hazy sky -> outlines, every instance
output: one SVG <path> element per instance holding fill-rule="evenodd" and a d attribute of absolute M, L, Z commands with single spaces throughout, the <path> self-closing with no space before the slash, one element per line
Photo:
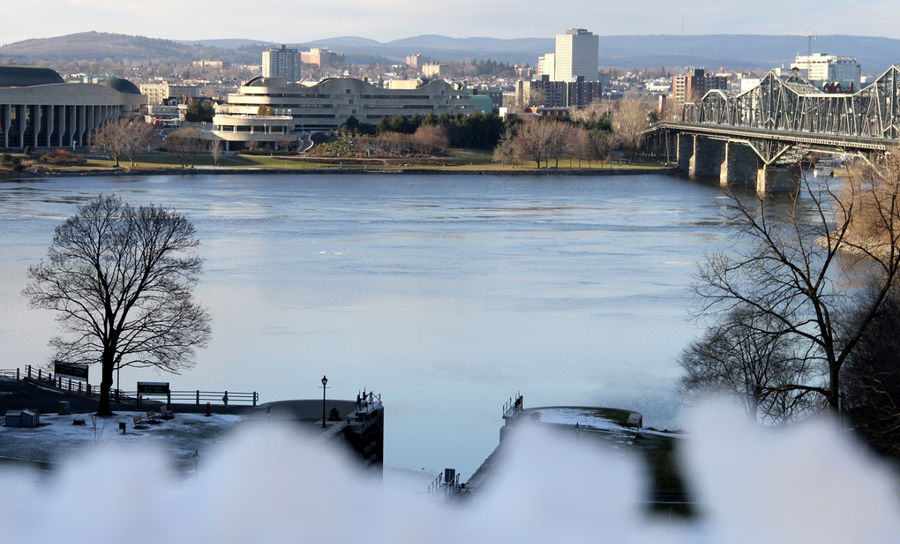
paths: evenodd
<path fill-rule="evenodd" d="M 731 0 L 694 0 L 686 3 L 667 0 L 567 0 L 555 3 L 544 0 L 446 1 L 424 0 L 336 0 L 320 2 L 277 0 L 219 0 L 211 3 L 192 0 L 31 0 L 27 2 L 3 1 L 0 5 L 0 43 L 93 30 L 174 39 L 245 38 L 279 42 L 301 42 L 350 34 L 385 41 L 422 34 L 440 34 L 458 37 L 483 36 L 504 37 L 549 37 L 570 26 L 580 26 L 602 35 L 629 34 L 679 34 L 683 31 L 687 34 L 729 33 L 777 34 L 802 33 L 867 35 L 900 38 L 900 11 L 895 0 L 855 0 L 851 2 L 831 0 L 758 0 L 739 2 Z"/>

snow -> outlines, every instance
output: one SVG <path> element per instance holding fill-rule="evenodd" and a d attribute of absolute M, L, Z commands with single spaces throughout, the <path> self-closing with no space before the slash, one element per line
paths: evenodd
<path fill-rule="evenodd" d="M 201 414 L 177 413 L 174 419 L 162 421 L 158 424 L 149 424 L 146 429 L 134 429 L 133 417 L 139 415 L 146 417 L 146 412 L 118 412 L 114 418 L 98 418 L 90 414 L 57 415 L 53 414 L 40 414 L 41 427 L 33 428 L 0 427 L 0 457 L 7 457 L 54 463 L 75 452 L 98 446 L 113 444 L 145 444 L 172 452 L 183 468 L 190 468 L 190 458 L 196 452 L 204 450 L 216 438 L 242 420 L 243 416 L 218 414 L 207 417 Z M 119 428 L 120 421 L 126 423 L 126 431 L 123 435 Z M 75 419 L 84 419 L 85 425 L 73 425 Z"/>
<path fill-rule="evenodd" d="M 574 425 L 577 423 L 581 428 L 615 432 L 634 432 L 634 429 L 630 429 L 617 424 L 605 418 L 593 414 L 588 410 L 573 408 L 543 408 L 532 412 L 539 414 L 541 423 Z"/>

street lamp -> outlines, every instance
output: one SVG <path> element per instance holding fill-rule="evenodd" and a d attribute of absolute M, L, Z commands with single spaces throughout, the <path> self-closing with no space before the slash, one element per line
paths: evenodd
<path fill-rule="evenodd" d="M 326 428 L 326 387 L 328 382 L 327 378 L 324 374 L 321 380 L 323 390 L 323 394 L 322 417 L 322 429 Z"/>

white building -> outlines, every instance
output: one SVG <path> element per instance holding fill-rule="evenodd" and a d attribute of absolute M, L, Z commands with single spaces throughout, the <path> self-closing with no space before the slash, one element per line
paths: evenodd
<path fill-rule="evenodd" d="M 254 124 L 251 117 L 259 115 L 263 105 L 268 117 L 287 116 L 290 120 L 288 132 L 295 133 L 325 131 L 340 127 L 352 116 L 361 123 L 377 125 L 383 118 L 398 115 L 408 116 L 450 113 L 474 114 L 471 98 L 464 89 L 441 80 L 433 80 L 414 89 L 390 90 L 377 87 L 361 80 L 350 78 L 329 78 L 311 86 L 288 82 L 282 78 L 270 78 L 256 77 L 241 86 L 238 93 L 229 94 L 226 104 L 217 107 L 217 117 L 221 117 L 224 125 L 225 116 L 245 116 L 237 126 L 249 126 Z"/>
<path fill-rule="evenodd" d="M 550 81 L 557 81 L 555 69 L 555 53 L 547 53 L 539 58 L 537 68 L 537 78 L 540 79 L 542 75 L 547 75 Z"/>
<path fill-rule="evenodd" d="M 567 30 L 565 34 L 556 35 L 554 81 L 575 82 L 580 76 L 586 81 L 599 81 L 598 67 L 599 63 L 599 37 L 584 29 L 571 28 Z"/>
<path fill-rule="evenodd" d="M 790 66 L 791 70 L 798 69 L 806 79 L 820 87 L 823 83 L 838 83 L 845 88 L 849 88 L 851 83 L 855 90 L 859 88 L 861 72 L 861 68 L 855 57 L 830 55 L 818 53 L 810 55 L 798 55 Z"/>
<path fill-rule="evenodd" d="M 283 44 L 278 48 L 272 48 L 267 50 L 262 53 L 262 76 L 269 78 L 283 78 L 288 81 L 300 81 L 301 77 L 301 55 L 299 51 L 294 49 L 289 49 Z"/>
<path fill-rule="evenodd" d="M 203 87 L 195 85 L 176 85 L 166 82 L 162 83 L 158 83 L 140 84 L 140 93 L 146 96 L 148 100 L 148 104 L 155 105 L 161 105 L 172 99 L 183 102 L 189 99 L 199 98 L 202 94 Z"/>

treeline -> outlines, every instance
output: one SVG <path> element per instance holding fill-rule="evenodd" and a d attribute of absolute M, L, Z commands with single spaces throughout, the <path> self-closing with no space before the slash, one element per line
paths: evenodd
<path fill-rule="evenodd" d="M 410 116 L 397 115 L 383 118 L 376 126 L 359 123 L 355 117 L 351 117 L 339 130 L 364 135 L 382 135 L 386 133 L 413 134 L 422 126 L 433 127 L 440 127 L 445 133 L 449 146 L 490 150 L 495 147 L 506 129 L 506 122 L 496 114 L 485 114 L 480 112 L 471 115 L 446 113 L 439 116 L 432 114 L 425 116 Z"/>
<path fill-rule="evenodd" d="M 477 59 L 473 60 L 464 59 L 466 60 L 455 62 L 447 62 L 451 76 L 460 78 L 473 77 L 511 77 L 515 76 L 515 68 L 512 64 L 488 59 L 484 60 Z"/>

